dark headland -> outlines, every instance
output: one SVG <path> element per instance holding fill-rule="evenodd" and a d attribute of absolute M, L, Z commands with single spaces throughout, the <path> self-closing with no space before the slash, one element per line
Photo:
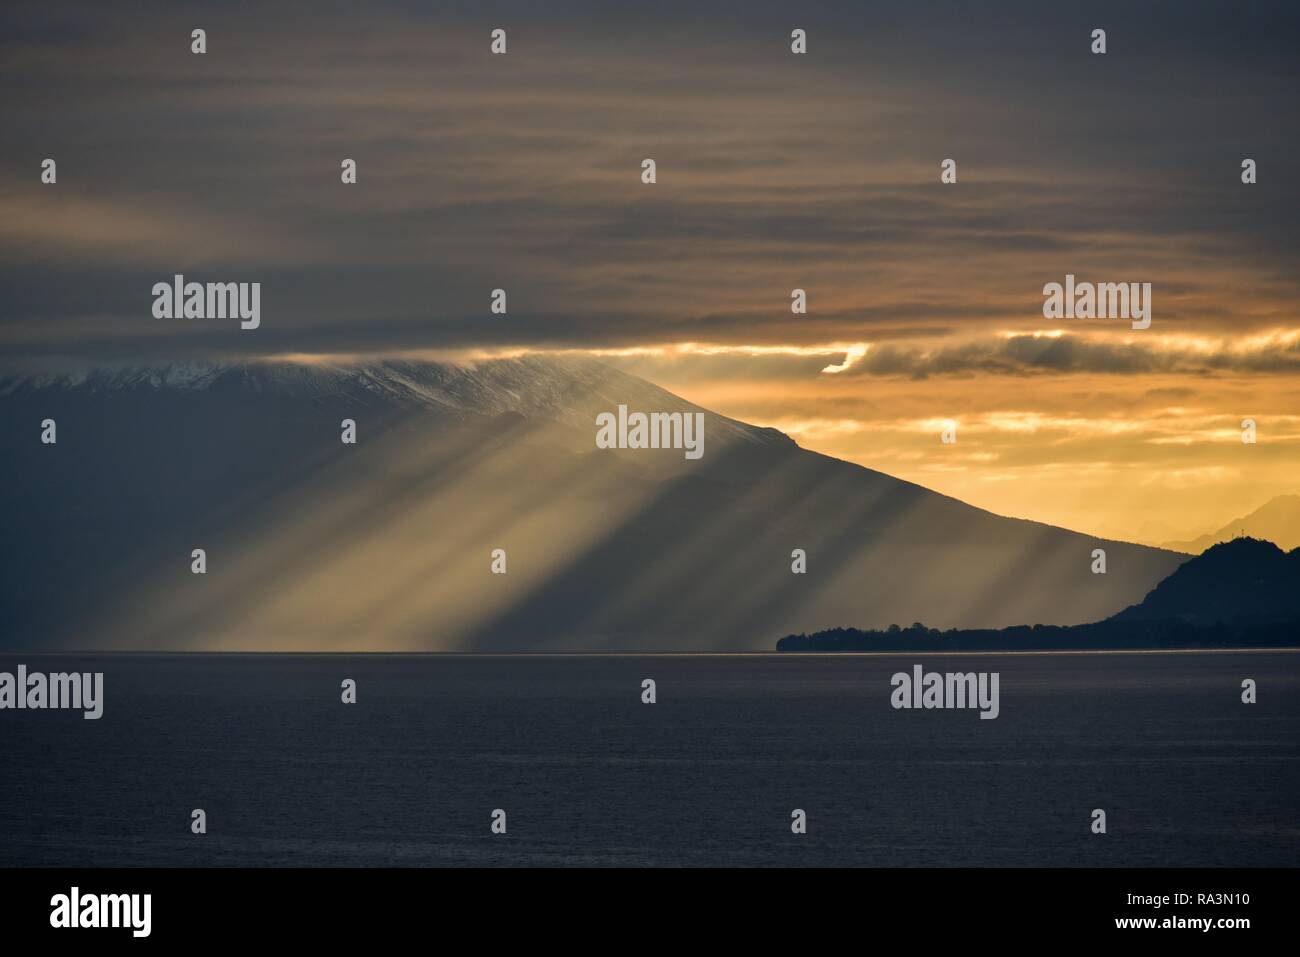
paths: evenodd
<path fill-rule="evenodd" d="M 1143 601 L 1101 621 L 1071 626 L 1025 625 L 994 629 L 932 629 L 918 622 L 904 628 L 896 624 L 884 630 L 832 629 L 809 634 L 791 634 L 777 641 L 777 651 L 793 652 L 1077 650 L 1240 648 L 1300 647 L 1300 547 L 1286 554 L 1273 543 L 1246 537 L 1222 543 L 1185 562 L 1147 594 Z"/>

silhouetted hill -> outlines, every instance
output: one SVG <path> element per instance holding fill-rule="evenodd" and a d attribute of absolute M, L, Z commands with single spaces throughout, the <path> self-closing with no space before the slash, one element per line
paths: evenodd
<path fill-rule="evenodd" d="M 1287 555 L 1273 543 L 1246 537 L 1218 544 L 1180 566 L 1140 602 L 1112 616 L 1111 621 L 1179 620 L 1198 625 L 1252 621 L 1273 622 L 1300 618 L 1300 548 Z"/>
<path fill-rule="evenodd" d="M 903 629 L 895 626 L 883 631 L 839 629 L 787 636 L 776 643 L 779 651 L 1028 650 L 1231 647 L 1288 647 L 1300 645 L 1300 548 L 1287 554 L 1271 543 L 1245 537 L 1217 545 L 1180 566 L 1138 603 L 1103 621 L 1064 627 L 1044 625 L 1016 626 L 1000 629 L 932 629 L 918 623 Z"/>

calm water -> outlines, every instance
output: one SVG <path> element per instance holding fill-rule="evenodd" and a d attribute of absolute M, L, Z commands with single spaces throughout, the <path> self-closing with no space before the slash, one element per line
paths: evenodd
<path fill-rule="evenodd" d="M 0 670 L 105 671 L 105 714 L 97 723 L 72 712 L 0 711 L 0 865 L 1130 865 L 1173 866 L 1300 865 L 1300 653 L 1133 655 L 598 657 L 197 656 L 187 657 L 0 656 Z M 980 721 L 976 711 L 896 711 L 889 706 L 890 676 L 918 662 L 933 670 L 1001 672 L 1001 717 Z M 658 704 L 640 703 L 640 681 L 649 676 L 658 682 Z M 1089 834 L 1090 811 L 1106 808 L 1109 834 Z M 190 810 L 208 813 L 209 834 L 190 835 Z M 1259 704 L 1239 702 L 1244 677 L 1258 680 Z M 808 811 L 808 834 L 790 834 L 792 808 Z M 340 681 L 357 680 L 359 703 L 340 704 Z M 488 832 L 493 808 L 507 810 L 508 834 Z"/>

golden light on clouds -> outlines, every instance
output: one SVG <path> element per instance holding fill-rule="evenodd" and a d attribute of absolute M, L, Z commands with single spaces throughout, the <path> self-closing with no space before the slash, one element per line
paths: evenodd
<path fill-rule="evenodd" d="M 1291 375 L 1254 371 L 1282 361 L 1300 337 L 1296 330 L 1276 329 L 1246 337 L 1121 334 L 1135 352 L 1126 356 L 1115 336 L 1049 330 L 1034 338 L 1105 347 L 1075 371 L 1029 365 L 982 369 L 977 362 L 952 375 L 846 374 L 854 363 L 841 361 L 837 374 L 825 374 L 796 363 L 809 347 L 789 348 L 790 369 L 747 377 L 728 366 L 710 379 L 707 360 L 726 351 L 678 350 L 679 363 L 633 367 L 700 404 L 743 420 L 780 429 L 808 448 L 912 481 L 998 513 L 1042 521 L 1090 533 L 1158 544 L 1202 534 L 1250 512 L 1274 496 L 1294 493 L 1300 469 L 1300 383 Z M 1108 373 L 1085 368 L 1091 362 L 1140 363 L 1148 371 Z M 1242 444 L 1242 419 L 1258 422 L 1259 442 Z M 957 422 L 958 442 L 942 445 L 939 432 L 949 420 Z M 953 343 L 917 343 L 915 355 L 923 358 Z M 814 353 L 847 353 L 846 344 L 835 342 Z M 1006 342 L 1016 337 L 1000 331 L 994 335 Z M 697 357 L 682 369 L 681 355 Z"/>

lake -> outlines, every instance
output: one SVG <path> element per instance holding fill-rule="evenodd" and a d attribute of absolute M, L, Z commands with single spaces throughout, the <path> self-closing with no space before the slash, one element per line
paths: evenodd
<path fill-rule="evenodd" d="M 0 655 L 0 671 L 103 671 L 103 717 L 85 721 L 78 711 L 0 710 L 5 777 L 0 805 L 0 866 L 394 865 L 805 866 L 1300 866 L 1300 653 L 1234 652 L 1122 653 L 657 656 L 119 655 Z M 981 720 L 978 710 L 902 710 L 891 707 L 891 676 L 917 665 L 943 672 L 998 672 L 1001 703 L 996 720 Z M 1258 704 L 1243 704 L 1241 684 L 1248 677 L 1258 684 Z M 207 834 L 191 834 L 191 810 L 206 811 Z M 1092 811 L 1106 811 L 1107 834 L 1091 834 Z M 340 684 L 356 681 L 357 703 L 342 704 Z M 506 834 L 490 832 L 493 810 L 506 811 Z M 791 833 L 794 809 L 806 812 L 807 833 Z M 642 680 L 656 682 L 656 703 L 642 704 Z"/>

